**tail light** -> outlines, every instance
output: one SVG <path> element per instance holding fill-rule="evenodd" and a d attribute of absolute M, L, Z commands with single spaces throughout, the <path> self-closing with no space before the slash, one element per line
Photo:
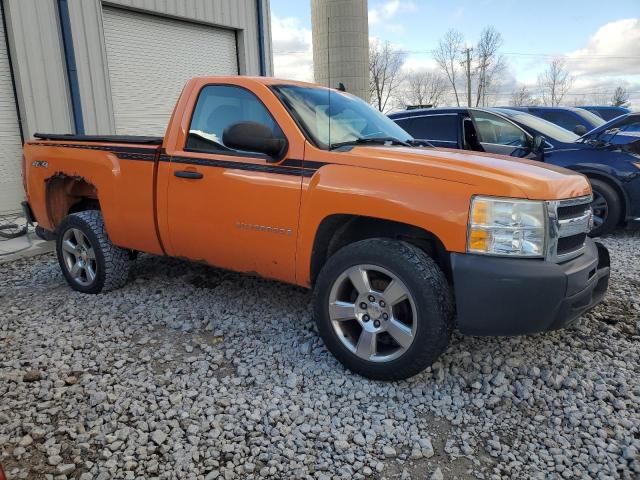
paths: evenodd
<path fill-rule="evenodd" d="M 22 177 L 23 187 L 26 194 L 27 190 L 27 182 L 26 177 L 27 179 L 26 164 L 26 159 L 24 155 L 22 155 Z M 0 480 L 6 480 L 1 476 L 0 476 Z"/>

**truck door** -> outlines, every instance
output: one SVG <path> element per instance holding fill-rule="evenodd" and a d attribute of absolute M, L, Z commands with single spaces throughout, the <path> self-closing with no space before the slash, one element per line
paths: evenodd
<path fill-rule="evenodd" d="M 160 173 L 164 168 L 167 188 L 165 225 L 168 238 L 164 247 L 168 254 L 242 272 L 254 272 L 263 276 L 289 281 L 293 281 L 297 229 L 302 177 L 299 161 L 285 157 L 277 161 L 261 153 L 242 151 L 225 146 L 223 142 L 223 133 L 226 128 L 239 122 L 251 121 L 266 125 L 277 138 L 286 136 L 263 102 L 252 92 L 238 85 L 206 85 L 200 90 L 187 133 L 185 145 L 160 160 Z"/>

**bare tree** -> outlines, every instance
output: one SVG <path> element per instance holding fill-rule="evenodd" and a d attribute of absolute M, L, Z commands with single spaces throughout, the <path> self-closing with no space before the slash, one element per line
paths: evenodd
<path fill-rule="evenodd" d="M 628 106 L 629 102 L 629 94 L 625 88 L 621 86 L 618 86 L 615 91 L 611 99 L 611 104 L 614 106 L 619 106 L 624 107 Z"/>
<path fill-rule="evenodd" d="M 457 89 L 457 76 L 458 70 L 461 60 L 461 56 L 464 43 L 463 36 L 457 31 L 451 28 L 440 41 L 438 47 L 434 53 L 434 59 L 445 74 L 452 87 L 457 105 L 460 106 L 460 101 Z"/>
<path fill-rule="evenodd" d="M 566 62 L 561 58 L 557 57 L 552 60 L 548 68 L 538 76 L 538 82 L 539 88 L 542 94 L 542 100 L 545 105 L 558 106 L 562 101 L 570 89 L 572 85 L 573 80 L 566 68 Z"/>
<path fill-rule="evenodd" d="M 388 41 L 381 44 L 376 40 L 370 43 L 369 62 L 370 77 L 369 81 L 370 93 L 370 100 L 373 105 L 381 111 L 385 111 L 389 105 L 389 101 L 395 94 L 402 80 L 401 72 L 401 68 L 405 62 L 406 54 L 392 47 Z"/>
<path fill-rule="evenodd" d="M 512 92 L 510 104 L 513 106 L 520 106 L 535 105 L 537 102 L 535 98 L 534 98 L 526 85 L 522 85 Z"/>
<path fill-rule="evenodd" d="M 496 82 L 497 77 L 504 72 L 506 65 L 504 57 L 500 55 L 499 50 L 503 43 L 501 34 L 493 27 L 487 27 L 483 29 L 477 45 L 474 51 L 475 55 L 477 84 L 475 106 L 487 106 L 487 95 Z"/>
<path fill-rule="evenodd" d="M 436 107 L 442 102 L 447 89 L 447 81 L 442 74 L 436 71 L 427 70 L 425 71 L 410 71 L 405 77 L 402 91 L 397 95 L 399 107 L 404 108 L 411 105 L 429 105 Z"/>

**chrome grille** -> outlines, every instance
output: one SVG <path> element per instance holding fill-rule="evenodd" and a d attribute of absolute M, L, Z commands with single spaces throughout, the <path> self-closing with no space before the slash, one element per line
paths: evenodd
<path fill-rule="evenodd" d="M 592 200 L 591 195 L 570 199 L 546 202 L 549 222 L 548 235 L 548 244 L 546 250 L 546 259 L 557 263 L 569 260 L 583 254 L 587 235 L 592 226 L 593 216 L 590 204 Z"/>

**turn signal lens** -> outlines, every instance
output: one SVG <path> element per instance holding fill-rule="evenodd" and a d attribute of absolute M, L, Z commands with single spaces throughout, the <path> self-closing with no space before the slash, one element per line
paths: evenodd
<path fill-rule="evenodd" d="M 471 250 L 480 251 L 488 251 L 489 245 L 489 236 L 487 231 L 482 230 L 478 229 L 475 229 L 470 232 L 470 236 L 469 245 Z"/>
<path fill-rule="evenodd" d="M 488 215 L 489 211 L 489 206 L 486 200 L 479 199 L 474 202 L 474 207 L 472 210 L 472 222 L 475 224 L 487 224 L 489 217 Z"/>
<path fill-rule="evenodd" d="M 545 209 L 543 201 L 535 201 L 486 197 L 473 197 L 470 211 L 467 249 L 468 253 L 529 257 L 544 257 L 544 248 L 546 236 Z"/>

